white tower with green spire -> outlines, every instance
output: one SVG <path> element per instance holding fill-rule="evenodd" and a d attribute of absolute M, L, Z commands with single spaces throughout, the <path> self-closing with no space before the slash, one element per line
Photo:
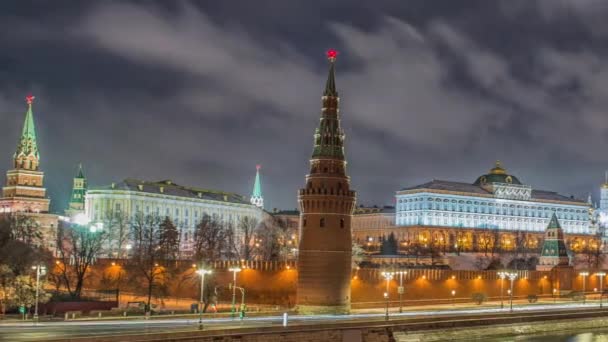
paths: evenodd
<path fill-rule="evenodd" d="M 251 204 L 252 204 L 260 208 L 263 208 L 264 204 L 261 187 L 260 174 L 259 172 L 261 168 L 261 165 L 256 165 L 256 175 L 252 195 L 250 199 Z"/>

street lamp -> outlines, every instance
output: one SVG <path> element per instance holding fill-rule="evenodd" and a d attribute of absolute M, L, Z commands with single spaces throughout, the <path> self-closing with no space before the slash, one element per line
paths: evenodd
<path fill-rule="evenodd" d="M 399 313 L 401 313 L 403 312 L 402 305 L 403 307 L 402 301 L 403 293 L 404 295 L 403 278 L 404 274 L 407 274 L 407 271 L 401 271 L 397 272 L 399 275 L 399 285 L 398 289 L 399 299 Z"/>
<path fill-rule="evenodd" d="M 33 316 L 34 321 L 38 321 L 38 315 L 39 295 L 39 288 L 40 276 L 46 274 L 46 267 L 41 265 L 35 265 L 37 266 L 32 266 L 32 269 L 36 271 L 36 284 L 35 303 L 35 307 L 34 318 Z"/>
<path fill-rule="evenodd" d="M 504 307 L 503 292 L 504 284 L 504 280 L 507 276 L 507 272 L 502 271 L 498 273 L 498 275 L 500 279 L 500 291 L 501 309 L 505 308 Z"/>
<path fill-rule="evenodd" d="M 516 272 L 509 272 L 507 275 L 510 281 L 510 312 L 514 311 L 513 310 L 513 284 L 518 275 Z"/>
<path fill-rule="evenodd" d="M 388 320 L 389 316 L 388 309 L 389 311 L 389 289 L 390 281 L 393 277 L 394 273 L 392 272 L 384 272 L 381 274 L 385 277 L 386 281 L 386 291 L 384 294 L 384 296 L 386 303 L 385 320 Z"/>
<path fill-rule="evenodd" d="M 233 286 L 232 305 L 231 309 L 232 315 L 233 319 L 234 318 L 236 310 L 235 308 L 236 300 L 236 274 L 241 271 L 241 268 L 239 267 L 232 267 L 234 268 L 229 268 L 229 271 L 233 272 L 233 281 L 232 288 Z"/>
<path fill-rule="evenodd" d="M 589 272 L 585 271 L 584 272 L 580 272 L 579 275 L 583 277 L 583 304 L 587 303 L 586 302 L 586 277 L 589 276 Z"/>
<path fill-rule="evenodd" d="M 204 285 L 205 275 L 207 274 L 211 274 L 212 272 L 211 270 L 207 270 L 201 267 L 200 269 L 195 272 L 201 276 L 201 281 L 200 286 L 201 284 L 200 291 L 200 301 L 199 306 L 200 304 L 199 313 L 199 325 L 202 330 L 203 325 L 202 318 L 203 314 L 204 300 Z"/>
<path fill-rule="evenodd" d="M 451 293 L 453 306 L 455 306 L 455 298 L 456 292 L 455 290 L 451 290 Z"/>
<path fill-rule="evenodd" d="M 389 297 L 388 292 L 384 292 L 384 296 L 386 304 L 385 315 L 385 320 L 388 321 L 389 319 Z"/>
<path fill-rule="evenodd" d="M 602 300 L 603 294 L 603 279 L 606 275 L 606 272 L 600 271 L 602 272 L 596 272 L 595 275 L 599 277 L 600 283 L 600 290 L 599 288 L 600 296 L 600 308 L 604 307 L 603 306 Z"/>

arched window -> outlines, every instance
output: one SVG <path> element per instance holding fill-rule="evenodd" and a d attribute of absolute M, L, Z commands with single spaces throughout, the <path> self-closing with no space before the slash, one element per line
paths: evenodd
<path fill-rule="evenodd" d="M 340 228 L 344 228 L 345 224 L 345 222 L 344 218 L 341 218 L 340 221 Z"/>
<path fill-rule="evenodd" d="M 322 229 L 325 225 L 325 218 L 321 218 L 320 221 L 320 226 Z"/>

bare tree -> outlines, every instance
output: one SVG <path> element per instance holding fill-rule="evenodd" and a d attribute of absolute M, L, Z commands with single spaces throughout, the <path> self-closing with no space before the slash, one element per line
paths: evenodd
<path fill-rule="evenodd" d="M 277 221 L 272 218 L 267 219 L 262 221 L 257 229 L 255 241 L 255 252 L 258 259 L 267 261 L 280 260 L 285 253 L 282 253 L 287 239 L 286 240 L 285 228 L 278 224 Z"/>
<path fill-rule="evenodd" d="M 107 238 L 107 233 L 99 229 L 93 225 L 89 226 L 72 225 L 65 223 L 60 223 L 58 230 L 57 245 L 59 264 L 59 274 L 63 284 L 72 298 L 80 298 L 86 276 L 87 276 L 91 266 L 98 256 L 102 255 L 104 243 Z"/>
<path fill-rule="evenodd" d="M 155 290 L 163 290 L 166 277 L 173 269 L 171 261 L 174 261 L 176 257 L 176 252 L 179 246 L 179 241 L 175 236 L 177 230 L 171 221 L 167 217 L 162 221 L 158 215 L 145 215 L 138 213 L 135 217 L 131 228 L 133 245 L 131 258 L 128 266 L 133 270 L 136 276 L 136 281 L 143 281 L 145 284 L 147 299 L 146 306 L 146 312 L 150 312 L 152 296 Z"/>
<path fill-rule="evenodd" d="M 117 258 L 122 259 L 127 257 L 127 252 L 126 247 L 129 241 L 130 229 L 130 224 L 128 216 L 123 211 L 111 209 L 105 213 L 103 221 L 105 229 L 108 231 L 108 237 L 107 241 L 108 245 L 108 254 Z"/>
<path fill-rule="evenodd" d="M 233 243 L 231 244 L 238 259 L 252 260 L 254 256 L 255 239 L 258 226 L 258 220 L 252 217 L 244 216 L 238 223 L 236 229 L 232 230 L 231 236 L 232 234 Z"/>
<path fill-rule="evenodd" d="M 228 243 L 226 240 L 229 234 L 216 215 L 211 216 L 207 215 L 203 215 L 200 222 L 196 225 L 194 236 L 194 255 L 195 261 L 201 261 L 212 262 L 221 259 L 225 254 Z"/>
<path fill-rule="evenodd" d="M 575 263 L 582 265 L 587 268 L 594 269 L 599 269 L 605 259 L 605 255 L 601 245 L 600 239 L 595 239 L 589 243 L 584 245 L 580 248 L 576 254 L 575 259 Z"/>

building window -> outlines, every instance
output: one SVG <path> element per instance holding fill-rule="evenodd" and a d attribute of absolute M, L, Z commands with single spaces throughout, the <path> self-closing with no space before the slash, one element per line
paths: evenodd
<path fill-rule="evenodd" d="M 341 218 L 340 221 L 340 228 L 344 228 L 345 224 L 345 222 L 344 218 Z"/>
<path fill-rule="evenodd" d="M 325 225 L 325 218 L 321 218 L 320 221 L 320 226 L 322 229 Z"/>

